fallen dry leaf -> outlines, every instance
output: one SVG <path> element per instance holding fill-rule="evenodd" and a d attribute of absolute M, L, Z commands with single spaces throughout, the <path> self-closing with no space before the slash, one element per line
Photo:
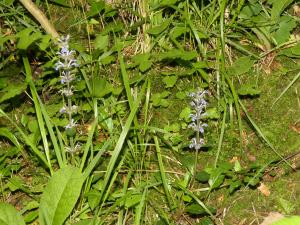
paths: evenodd
<path fill-rule="evenodd" d="M 263 221 L 260 225 L 269 225 L 285 217 L 281 214 L 277 212 L 270 212 L 267 217 L 265 217 Z"/>
<path fill-rule="evenodd" d="M 261 182 L 259 188 L 258 186 L 258 190 L 265 196 L 268 197 L 270 194 L 271 193 L 269 189 L 265 184 Z"/>

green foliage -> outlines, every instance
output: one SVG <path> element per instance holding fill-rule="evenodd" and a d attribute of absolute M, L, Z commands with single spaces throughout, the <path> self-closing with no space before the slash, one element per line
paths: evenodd
<path fill-rule="evenodd" d="M 288 217 L 281 219 L 280 220 L 273 223 L 270 225 L 292 225 L 300 223 L 300 217 L 298 216 L 290 216 L 292 217 Z"/>
<path fill-rule="evenodd" d="M 183 212 L 189 224 L 214 224 L 216 211 L 228 207 L 210 198 L 208 207 L 206 203 L 211 193 L 216 197 L 225 190 L 228 198 L 237 191 L 249 186 L 256 189 L 268 167 L 275 166 L 275 161 L 263 162 L 270 154 L 258 159 L 257 165 L 252 165 L 244 156 L 252 147 L 255 131 L 277 155 L 283 158 L 252 118 L 252 104 L 265 99 L 266 89 L 260 82 L 261 78 L 272 81 L 273 72 L 282 73 L 281 81 L 290 79 L 289 74 L 300 68 L 288 68 L 277 58 L 285 56 L 297 63 L 300 56 L 300 46 L 295 40 L 299 20 L 292 8 L 294 0 L 209 1 L 155 0 L 134 2 L 130 1 L 93 1 L 67 3 L 61 0 L 35 1 L 39 8 L 47 10 L 47 15 L 61 34 L 71 34 L 70 46 L 80 65 L 74 69 L 73 94 L 71 103 L 78 106 L 72 116 L 76 126 L 65 129 L 70 119 L 69 115 L 61 113 L 62 106 L 70 105 L 70 99 L 60 96 L 65 84 L 60 83 L 61 73 L 54 69 L 58 59 L 57 44 L 17 1 L 6 0 L 0 4 L 1 21 L 0 48 L 0 125 L 0 184 L 1 198 L 22 192 L 26 197 L 19 199 L 23 206 L 19 214 L 11 205 L 0 204 L 0 223 L 7 224 L 53 224 L 69 224 L 86 225 L 107 223 L 112 224 L 178 224 Z M 209 106 L 206 110 L 204 120 L 208 124 L 203 147 L 197 153 L 188 148 L 193 131 L 188 127 L 192 120 L 188 94 L 198 88 L 208 90 Z M 285 213 L 293 213 L 298 206 L 280 197 L 277 202 Z M 298 79 L 298 73 L 275 101 L 280 99 Z M 77 143 L 75 152 L 69 151 L 72 144 Z M 237 156 L 238 160 L 228 163 L 231 156 Z M 267 75 L 261 73 L 264 69 L 273 71 Z M 262 143 L 254 147 L 261 151 Z M 216 154 L 216 164 L 211 165 Z M 30 167 L 36 167 L 33 173 Z M 27 183 L 32 180 L 29 189 Z"/>
<path fill-rule="evenodd" d="M 40 203 L 39 214 L 39 218 L 40 224 L 53 224 L 58 225 L 63 224 L 66 219 L 70 214 L 76 203 L 79 197 L 84 180 L 83 176 L 80 172 L 79 168 L 71 167 L 72 166 L 67 166 L 54 173 L 46 187 L 42 195 Z"/>
<path fill-rule="evenodd" d="M 11 224 L 18 225 L 25 225 L 25 223 L 22 217 L 14 207 L 6 203 L 0 203 L 0 213 L 1 211 L 0 218 L 0 224 L 3 225 L 13 225 Z"/>

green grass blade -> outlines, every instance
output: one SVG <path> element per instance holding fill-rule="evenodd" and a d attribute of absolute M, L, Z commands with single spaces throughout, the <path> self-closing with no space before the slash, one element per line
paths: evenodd
<path fill-rule="evenodd" d="M 84 179 L 85 180 L 89 177 L 95 167 L 99 161 L 103 153 L 108 149 L 111 144 L 111 141 L 107 141 L 102 147 L 96 155 L 90 162 L 85 169 L 83 173 Z"/>
<path fill-rule="evenodd" d="M 143 194 L 141 200 L 139 204 L 136 208 L 135 213 L 134 225 L 140 225 L 141 223 L 142 216 L 143 214 L 143 210 L 145 206 L 146 201 L 146 197 L 148 189 L 146 187 L 143 192 Z"/>
<path fill-rule="evenodd" d="M 215 164 L 214 165 L 216 169 L 217 165 L 217 164 L 221 149 L 223 141 L 224 134 L 226 122 L 227 110 L 225 106 L 224 113 L 222 123 L 220 136 L 219 139 L 218 147 L 215 160 Z"/>
<path fill-rule="evenodd" d="M 85 165 L 87 156 L 90 148 L 92 144 L 93 136 L 96 128 L 98 124 L 98 119 L 97 116 L 93 122 L 91 129 L 90 129 L 88 134 L 88 138 L 86 142 L 84 147 L 84 151 L 83 151 L 84 153 L 82 157 L 80 168 L 80 171 L 83 171 L 84 165 Z"/>
<path fill-rule="evenodd" d="M 100 201 L 101 201 L 103 197 L 110 179 L 115 166 L 117 160 L 123 148 L 124 143 L 131 126 L 133 120 L 139 107 L 140 102 L 143 96 L 144 96 L 145 88 L 145 84 L 144 84 L 141 91 L 140 95 L 139 95 L 137 100 L 133 103 L 133 106 L 121 133 L 114 149 L 112 153 L 112 155 L 108 165 L 106 174 L 105 175 L 102 190 L 100 197 Z"/>
<path fill-rule="evenodd" d="M 50 156 L 49 145 L 46 132 L 44 120 L 42 114 L 41 108 L 39 103 L 38 98 L 37 92 L 32 80 L 32 75 L 30 66 L 29 61 L 27 57 L 23 55 L 22 58 L 25 70 L 26 78 L 26 80 L 29 85 L 31 92 L 32 97 L 34 104 L 36 114 L 40 132 L 42 139 L 43 144 L 46 157 L 47 161 L 48 161 L 49 167 L 51 173 L 52 175 L 52 166 Z"/>
<path fill-rule="evenodd" d="M 44 164 L 45 165 L 50 169 L 50 165 L 49 165 L 47 160 L 43 154 L 41 152 L 29 138 L 27 134 L 25 134 L 21 128 L 1 109 L 0 110 L 0 115 L 4 116 L 5 118 L 9 120 L 9 121 L 18 131 L 21 135 L 26 145 L 28 145 L 31 149 L 38 157 Z"/>
<path fill-rule="evenodd" d="M 174 209 L 176 206 L 173 201 L 168 187 L 168 183 L 166 175 L 165 170 L 163 163 L 161 152 L 157 136 L 153 136 L 156 148 L 157 155 L 159 167 L 160 172 L 164 189 L 168 204 L 170 209 Z"/>
<path fill-rule="evenodd" d="M 197 202 L 211 217 L 215 219 L 214 215 L 212 213 L 200 199 L 194 194 L 189 190 L 181 185 L 177 184 L 176 183 L 176 187 L 177 187 L 183 191 Z"/>

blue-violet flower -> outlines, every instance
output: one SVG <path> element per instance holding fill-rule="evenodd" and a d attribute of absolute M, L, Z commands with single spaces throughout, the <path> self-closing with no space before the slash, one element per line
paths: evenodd
<path fill-rule="evenodd" d="M 207 124 L 203 122 L 203 117 L 207 116 L 206 115 L 205 111 L 208 104 L 208 103 L 205 99 L 205 98 L 209 91 L 198 89 L 198 91 L 193 93 L 188 94 L 192 99 L 191 103 L 190 104 L 194 112 L 194 113 L 190 114 L 190 117 L 192 121 L 189 125 L 188 127 L 192 128 L 196 133 L 196 137 L 192 138 L 189 147 L 198 150 L 203 146 L 205 142 L 203 138 L 204 132 L 204 128 L 208 126 Z"/>

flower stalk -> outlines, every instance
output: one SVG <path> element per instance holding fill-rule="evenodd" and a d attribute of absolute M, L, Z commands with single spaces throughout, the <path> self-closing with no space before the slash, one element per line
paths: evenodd
<path fill-rule="evenodd" d="M 193 129 L 195 132 L 195 137 L 192 138 L 189 147 L 196 150 L 195 160 L 194 171 L 194 176 L 196 172 L 197 161 L 198 157 L 198 153 L 201 148 L 205 143 L 203 136 L 204 138 L 204 129 L 209 125 L 205 123 L 204 124 L 203 120 L 206 115 L 205 111 L 208 104 L 208 103 L 205 99 L 206 95 L 208 94 L 208 90 L 204 90 L 198 89 L 198 91 L 189 94 L 192 100 L 190 104 L 194 112 L 194 113 L 190 114 L 191 122 L 188 127 Z"/>
<path fill-rule="evenodd" d="M 73 105 L 72 98 L 74 91 L 74 87 L 72 84 L 75 79 L 76 69 L 79 65 L 75 56 L 75 51 L 69 49 L 69 40 L 70 36 L 68 35 L 65 37 L 63 37 L 58 40 L 58 45 L 59 43 L 60 50 L 57 54 L 59 57 L 59 61 L 55 65 L 55 70 L 60 72 L 61 83 L 64 87 L 60 92 L 66 99 L 66 103 L 60 110 L 61 115 L 66 113 L 69 121 L 65 128 L 66 132 L 69 138 L 69 146 L 65 147 L 67 152 L 73 153 L 79 150 L 80 146 L 79 143 L 75 144 L 74 141 L 74 137 L 76 133 L 76 127 L 77 125 L 73 118 L 73 114 L 77 113 L 78 109 L 77 105 Z"/>

